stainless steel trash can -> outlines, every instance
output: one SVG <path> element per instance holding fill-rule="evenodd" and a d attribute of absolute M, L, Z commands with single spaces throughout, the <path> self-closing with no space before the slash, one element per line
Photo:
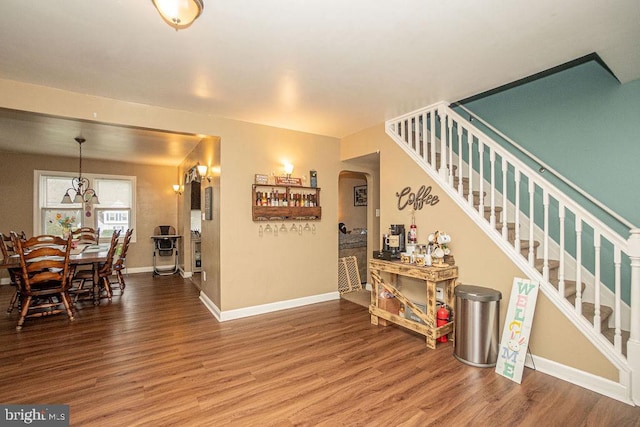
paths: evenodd
<path fill-rule="evenodd" d="M 500 291 L 473 285 L 457 285 L 455 289 L 455 310 L 454 325 L 455 329 L 454 340 L 454 356 L 463 363 L 478 367 L 492 367 L 496 365 L 498 353 L 499 316 L 501 295 Z"/>

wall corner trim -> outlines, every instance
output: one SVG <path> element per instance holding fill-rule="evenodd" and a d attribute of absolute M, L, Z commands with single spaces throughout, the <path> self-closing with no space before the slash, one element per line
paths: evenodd
<path fill-rule="evenodd" d="M 327 301 L 336 300 L 341 297 L 338 291 L 333 292 L 271 303 L 248 307 L 225 311 L 221 311 L 202 291 L 200 294 L 200 299 L 218 321 L 222 322 L 232 320 L 278 311 Z"/>

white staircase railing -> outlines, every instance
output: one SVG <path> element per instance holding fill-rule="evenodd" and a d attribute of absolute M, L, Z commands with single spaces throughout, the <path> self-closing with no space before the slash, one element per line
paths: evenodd
<path fill-rule="evenodd" d="M 620 371 L 620 383 L 626 390 L 628 399 L 640 406 L 640 228 L 630 228 L 628 238 L 623 237 L 589 211 L 570 198 L 515 155 L 493 140 L 453 110 L 444 102 L 386 121 L 386 133 L 427 172 L 531 279 L 540 283 L 540 289 Z"/>

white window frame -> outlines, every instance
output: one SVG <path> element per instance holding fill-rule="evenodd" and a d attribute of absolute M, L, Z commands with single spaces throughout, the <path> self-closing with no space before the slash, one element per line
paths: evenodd
<path fill-rule="evenodd" d="M 62 177 L 68 177 L 70 178 L 77 177 L 77 173 L 60 171 L 34 170 L 34 187 L 33 220 L 34 228 L 33 235 L 38 235 L 42 234 L 42 214 L 44 207 L 44 195 L 41 191 L 42 178 L 47 176 Z M 136 243 L 136 234 L 137 186 L 137 180 L 135 176 L 116 175 L 104 174 L 91 174 L 83 173 L 83 178 L 87 178 L 90 183 L 90 187 L 93 187 L 94 180 L 99 179 L 112 180 L 122 180 L 131 182 L 132 187 L 131 198 L 131 202 L 130 213 L 131 217 L 130 226 L 133 230 L 131 241 Z M 83 217 L 82 224 L 95 228 L 97 225 L 97 217 L 94 211 L 101 206 L 98 204 L 93 207 L 94 214 L 91 220 L 91 224 L 86 224 Z M 59 196 L 62 200 L 63 193 Z M 76 206 L 72 204 L 68 207 Z M 83 211 L 83 206 L 79 208 Z M 103 208 L 107 210 L 111 208 Z"/>

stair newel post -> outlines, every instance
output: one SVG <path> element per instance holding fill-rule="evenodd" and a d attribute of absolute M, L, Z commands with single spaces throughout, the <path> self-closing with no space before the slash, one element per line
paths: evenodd
<path fill-rule="evenodd" d="M 640 405 L 640 229 L 631 229 L 628 243 L 629 255 L 631 267 L 631 293 L 630 306 L 631 310 L 630 317 L 630 337 L 627 343 L 627 359 L 632 371 L 632 399 L 636 405 Z"/>

